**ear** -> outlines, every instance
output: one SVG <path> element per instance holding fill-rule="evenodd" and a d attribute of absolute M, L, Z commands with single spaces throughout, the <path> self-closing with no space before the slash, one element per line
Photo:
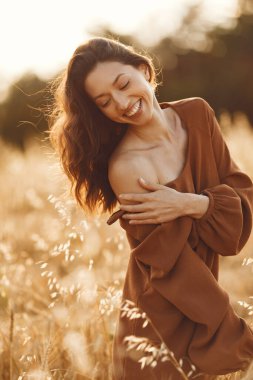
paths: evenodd
<path fill-rule="evenodd" d="M 148 67 L 145 63 L 141 63 L 139 66 L 139 69 L 144 73 L 145 77 L 148 81 L 150 80 L 150 76 Z"/>

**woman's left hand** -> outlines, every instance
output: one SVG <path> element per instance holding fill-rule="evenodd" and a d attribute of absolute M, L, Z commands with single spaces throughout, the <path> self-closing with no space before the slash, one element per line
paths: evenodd
<path fill-rule="evenodd" d="M 124 199 L 130 201 L 140 202 L 140 204 L 121 204 L 119 209 L 127 211 L 127 213 L 123 214 L 122 218 L 127 220 L 131 219 L 130 224 L 157 224 L 170 221 L 187 214 L 184 200 L 186 194 L 166 186 L 152 182 L 143 181 L 139 180 L 139 182 L 143 188 L 151 191 L 147 193 L 135 193 L 119 195 L 120 199 Z"/>

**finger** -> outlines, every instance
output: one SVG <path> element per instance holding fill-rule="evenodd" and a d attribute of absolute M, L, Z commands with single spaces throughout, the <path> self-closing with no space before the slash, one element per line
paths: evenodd
<path fill-rule="evenodd" d="M 126 193 L 124 194 L 120 194 L 119 197 L 121 199 L 127 200 L 131 201 L 144 202 L 147 198 L 148 193 Z"/>
<path fill-rule="evenodd" d="M 140 220 L 132 219 L 134 220 L 130 220 L 129 223 L 130 224 L 160 224 L 160 222 L 157 222 L 159 221 L 152 219 Z"/>
<path fill-rule="evenodd" d="M 143 213 L 133 214 L 127 213 L 122 216 L 123 219 L 130 219 L 134 220 L 132 219 L 139 220 L 147 220 L 153 218 L 151 219 L 156 220 L 159 218 L 150 215 L 150 213 Z"/>
<path fill-rule="evenodd" d="M 145 188 L 152 190 L 158 190 L 165 187 L 167 188 L 167 187 L 161 184 L 154 182 L 145 180 L 141 177 L 139 177 L 139 181 L 141 185 Z"/>
<path fill-rule="evenodd" d="M 141 214 L 138 216 L 136 217 L 133 213 L 132 215 L 128 214 L 131 219 L 129 222 L 131 224 L 160 224 L 169 222 L 175 219 L 175 217 L 173 216 L 167 217 L 169 216 L 161 217 L 162 216 L 156 217 L 152 216 L 152 218 L 149 214 L 149 218 L 144 218 L 138 219 L 138 218 Z M 124 217 L 126 214 L 123 216 Z M 142 215 L 144 215 L 143 213 Z"/>
<path fill-rule="evenodd" d="M 128 204 L 122 204 L 120 205 L 120 209 L 128 212 L 135 213 L 142 213 L 143 216 L 145 212 L 146 213 L 145 216 L 148 213 L 150 217 L 150 212 L 154 211 L 155 208 L 154 203 L 149 202 L 147 203 L 142 203 L 130 205 Z"/>
<path fill-rule="evenodd" d="M 142 221 L 144 224 L 148 219 L 150 222 L 153 221 L 153 223 L 157 223 L 158 219 L 159 221 L 159 216 L 154 213 L 148 213 L 140 212 L 137 214 L 129 214 L 131 213 L 125 214 L 123 215 L 123 219 L 126 219 L 130 221 L 134 220 L 137 221 Z"/>

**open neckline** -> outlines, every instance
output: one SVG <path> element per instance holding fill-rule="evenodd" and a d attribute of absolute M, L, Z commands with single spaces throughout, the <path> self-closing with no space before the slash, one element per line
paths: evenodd
<path fill-rule="evenodd" d="M 171 107 L 177 114 L 181 122 L 181 123 L 185 128 L 187 132 L 187 149 L 185 159 L 184 166 L 179 175 L 174 179 L 164 184 L 161 185 L 166 186 L 168 186 L 178 181 L 183 177 L 186 170 L 188 166 L 190 157 L 190 148 L 191 138 L 190 129 L 187 123 L 183 117 L 178 113 L 177 107 L 173 105 L 169 102 L 161 102 L 159 104 L 162 109 L 164 108 L 168 108 L 165 106 Z"/>
<path fill-rule="evenodd" d="M 190 161 L 191 140 L 191 129 L 188 124 L 184 117 L 178 112 L 177 107 L 169 102 L 161 102 L 159 104 L 162 109 L 167 107 L 171 107 L 177 114 L 181 121 L 182 125 L 186 128 L 188 136 L 187 149 L 184 166 L 181 172 L 178 177 L 170 181 L 165 184 L 162 185 L 164 186 L 170 186 L 177 183 L 178 181 L 179 183 L 181 179 L 185 177 L 185 173 L 189 165 Z M 121 218 L 124 213 L 128 213 L 126 212 L 128 211 L 119 209 L 113 213 L 109 218 L 107 221 L 107 224 L 110 225 L 114 223 L 117 219 Z"/>

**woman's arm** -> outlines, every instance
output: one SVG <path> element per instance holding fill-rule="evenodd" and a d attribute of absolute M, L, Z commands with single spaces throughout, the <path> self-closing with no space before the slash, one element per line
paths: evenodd
<path fill-rule="evenodd" d="M 203 259 L 193 250 L 188 242 L 188 237 L 191 231 L 193 220 L 189 218 L 178 218 L 172 223 L 165 223 L 158 225 L 147 231 L 146 226 L 131 226 L 125 221 L 121 219 L 121 226 L 130 234 L 136 234 L 137 230 L 141 241 L 131 252 L 131 256 L 135 259 L 137 267 L 146 275 L 149 281 L 149 285 L 139 298 L 139 306 L 152 317 L 157 304 L 160 311 L 163 298 L 165 306 L 161 309 L 166 310 L 166 300 L 176 307 L 175 313 L 180 312 L 196 324 L 188 351 L 189 356 L 193 363 L 203 371 L 212 374 L 220 374 L 241 369 L 249 364 L 253 357 L 253 334 L 246 322 L 235 313 L 226 292 L 219 284 Z M 166 326 L 155 325 L 159 332 L 163 331 L 166 336 Z M 135 283 L 130 284 L 135 287 Z"/>
<path fill-rule="evenodd" d="M 120 203 L 121 211 L 125 210 L 123 217 L 137 224 L 158 224 L 172 220 L 184 215 L 186 212 L 186 193 L 182 193 L 176 190 L 155 182 L 156 180 L 150 168 L 144 165 L 139 161 L 134 158 L 122 159 L 118 160 L 109 166 L 108 173 L 109 181 L 113 191 Z M 138 180 L 142 177 L 147 179 L 144 184 Z M 209 198 L 199 194 L 198 197 Z M 109 221 L 111 224 L 113 217 Z"/>
<path fill-rule="evenodd" d="M 184 212 L 182 216 L 185 215 L 191 216 L 193 218 L 198 219 L 200 218 L 206 213 L 209 206 L 210 200 L 208 196 L 207 195 L 191 193 L 183 193 L 182 202 L 184 202 L 184 206 L 183 208 Z"/>
<path fill-rule="evenodd" d="M 253 184 L 249 176 L 243 173 L 231 157 L 227 146 L 224 140 L 213 110 L 207 102 L 201 98 L 201 105 L 206 118 L 206 122 L 212 143 L 213 153 L 220 179 L 220 184 L 202 189 L 201 194 L 182 193 L 151 182 L 143 187 L 139 184 L 138 179 L 141 175 L 151 181 L 150 173 L 143 172 L 144 167 L 132 163 L 133 170 L 129 171 L 129 167 L 121 162 L 117 162 L 111 170 L 111 185 L 118 199 L 121 192 L 128 193 L 138 192 L 139 194 L 127 194 L 128 198 L 120 198 L 122 209 L 127 211 L 122 218 L 140 220 L 138 224 L 159 224 L 184 215 L 193 216 L 197 231 L 201 240 L 214 251 L 225 256 L 238 254 L 249 239 L 252 228 L 253 202 Z M 168 195 L 163 192 L 161 195 L 153 193 L 159 186 L 174 192 Z M 147 220 L 143 213 L 147 208 L 149 213 L 151 205 L 153 217 Z"/>
<path fill-rule="evenodd" d="M 205 100 L 204 105 L 211 138 L 214 156 L 221 183 L 215 186 L 203 189 L 200 193 L 209 197 L 209 205 L 206 212 L 200 218 L 195 221 L 200 238 L 210 247 L 218 253 L 225 256 L 238 254 L 244 246 L 248 240 L 252 229 L 253 199 L 253 183 L 249 176 L 243 173 L 231 157 L 229 150 L 223 137 L 218 123 L 213 110 Z"/>

